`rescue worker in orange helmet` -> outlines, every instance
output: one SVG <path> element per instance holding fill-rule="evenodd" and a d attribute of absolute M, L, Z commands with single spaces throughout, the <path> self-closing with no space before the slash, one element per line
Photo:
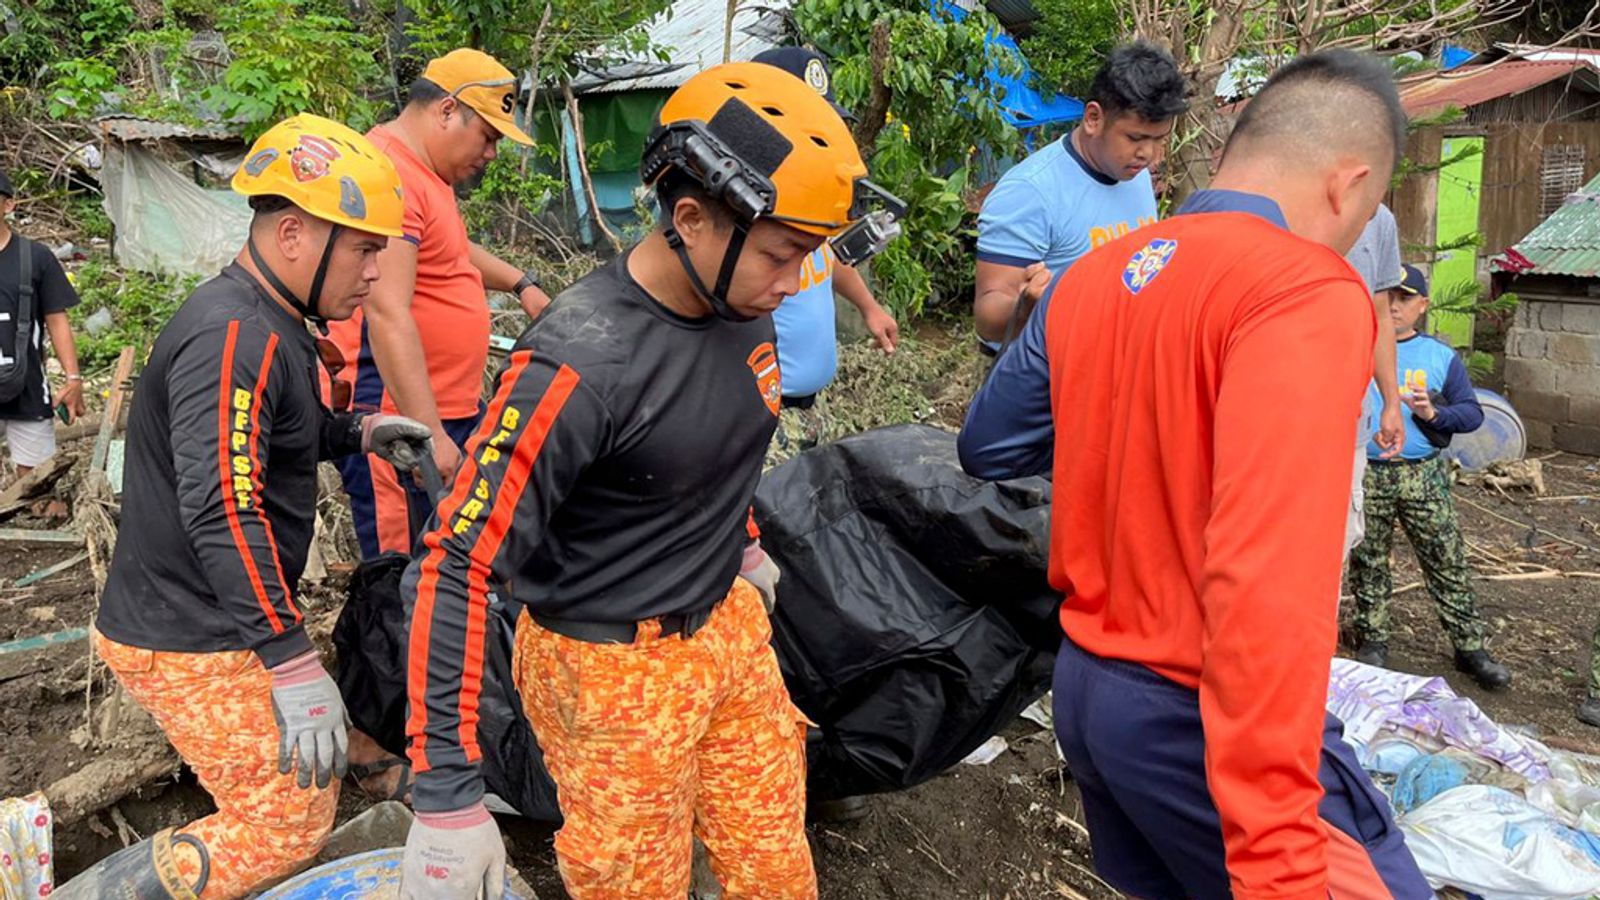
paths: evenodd
<path fill-rule="evenodd" d="M 506 851 L 484 804 L 476 726 L 490 591 L 520 606 L 513 675 L 558 790 L 564 823 L 554 845 L 566 890 L 575 898 L 684 897 L 690 885 L 692 835 L 704 840 L 727 897 L 815 898 L 816 880 L 804 832 L 804 721 L 781 681 L 763 601 L 776 579 L 775 567 L 746 536 L 747 512 L 780 408 L 781 384 L 770 312 L 798 289 L 802 260 L 828 239 L 847 264 L 859 263 L 891 238 L 903 206 L 870 184 L 850 133 L 827 99 L 794 75 L 769 65 L 735 62 L 698 73 L 667 99 L 645 153 L 641 173 L 660 201 L 659 228 L 617 260 L 564 291 L 517 342 L 486 416 L 404 582 L 410 622 L 409 734 L 417 815 L 406 848 L 401 896 L 414 898 L 499 898 Z"/>
<path fill-rule="evenodd" d="M 149 712 L 216 802 L 218 812 L 120 851 L 56 891 L 55 897 L 229 900 L 280 880 L 314 859 L 332 827 L 347 744 L 345 706 L 307 636 L 295 591 L 313 535 L 318 460 L 368 451 L 407 468 L 431 450 L 429 428 L 407 418 L 330 411 L 320 399 L 318 342 L 305 326 L 350 317 L 377 279 L 376 256 L 401 229 L 402 201 L 396 169 L 367 139 L 339 123 L 304 114 L 277 124 L 257 141 L 232 183 L 256 211 L 244 251 L 216 277 L 197 288 L 162 331 L 143 371 L 128 430 L 123 522 L 93 634 L 94 647 L 130 696 Z M 334 377 L 333 405 L 347 407 L 351 391 Z"/>

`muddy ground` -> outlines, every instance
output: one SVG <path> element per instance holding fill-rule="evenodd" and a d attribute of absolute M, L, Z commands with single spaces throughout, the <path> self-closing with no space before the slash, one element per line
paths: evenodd
<path fill-rule="evenodd" d="M 1451 670 L 1450 650 L 1423 589 L 1409 589 L 1397 598 L 1392 666 L 1410 672 L 1442 675 L 1502 723 L 1530 725 L 1538 734 L 1592 750 L 1600 746 L 1600 733 L 1575 722 L 1571 712 L 1583 698 L 1591 632 L 1600 616 L 1600 580 L 1548 577 L 1551 572 L 1600 572 L 1600 462 L 1559 454 L 1542 459 L 1548 492 L 1541 498 L 1458 485 L 1456 496 L 1479 580 L 1480 604 L 1492 630 L 1491 649 L 1512 668 L 1516 680 L 1508 691 L 1488 695 Z M 1051 737 L 1023 720 L 1004 731 L 1012 747 L 987 767 L 962 766 L 909 792 L 872 798 L 867 816 L 855 822 L 814 825 L 810 832 L 824 899 L 956 898 L 1117 897 L 1092 876 L 1078 795 L 1058 765 Z M 0 747 L 0 798 L 41 789 L 84 765 L 96 752 L 85 748 L 87 645 L 79 641 L 30 652 L 0 654 L 0 702 L 7 740 Z M 89 624 L 93 580 L 85 564 L 28 589 L 11 589 L 16 580 L 75 553 L 71 547 L 23 547 L 0 543 L 0 644 Z M 205 814 L 210 803 L 186 771 L 57 833 L 60 875 L 69 876 L 131 838 Z M 503 819 L 513 859 L 544 899 L 563 896 L 554 871 L 550 828 Z M 318 630 L 330 629 L 339 594 L 336 578 L 307 597 Z M 1403 541 L 1397 541 L 1396 586 L 1404 588 L 1420 576 Z M 919 419 L 944 422 L 950 418 L 935 396 Z M 347 790 L 341 820 L 367 804 Z M 945 392 L 950 380 L 918 374 Z M 1547 577 L 1508 579 L 1504 576 L 1547 571 Z M 94 679 L 96 698 L 105 690 L 103 672 Z M 964 376 L 976 371 L 969 361 L 956 361 Z"/>

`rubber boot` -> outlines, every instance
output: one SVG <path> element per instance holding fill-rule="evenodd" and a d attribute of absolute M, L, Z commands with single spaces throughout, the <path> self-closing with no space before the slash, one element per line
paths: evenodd
<path fill-rule="evenodd" d="M 1483 688 L 1489 690 L 1497 690 L 1505 687 L 1511 682 L 1511 675 L 1508 669 L 1496 661 L 1483 649 L 1468 651 L 1456 651 L 1455 662 L 1457 670 L 1469 675 Z"/>
<path fill-rule="evenodd" d="M 52 900 L 188 900 L 198 900 L 209 878 L 209 857 L 203 842 L 189 835 L 175 835 L 173 829 L 167 829 L 142 842 L 129 846 L 102 861 L 52 892 Z M 174 843 L 187 844 L 199 854 L 201 870 L 198 884 L 192 887 L 186 884 L 179 873 L 174 851 Z"/>
<path fill-rule="evenodd" d="M 1388 654 L 1388 647 L 1386 642 L 1382 641 L 1371 640 L 1361 642 L 1355 654 L 1355 660 L 1363 664 L 1382 668 L 1387 666 Z"/>
<path fill-rule="evenodd" d="M 1600 697 L 1591 697 L 1586 698 L 1576 714 L 1577 719 L 1583 723 L 1595 727 L 1600 727 Z"/>

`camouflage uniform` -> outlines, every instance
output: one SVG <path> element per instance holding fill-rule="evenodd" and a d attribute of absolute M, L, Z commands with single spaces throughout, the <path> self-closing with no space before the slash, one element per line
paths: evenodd
<path fill-rule="evenodd" d="M 1417 462 L 1373 463 L 1364 475 L 1366 535 L 1350 556 L 1349 579 L 1356 603 L 1355 629 L 1361 642 L 1389 640 L 1391 589 L 1390 557 L 1394 527 L 1397 518 L 1411 542 L 1443 626 L 1457 650 L 1468 651 L 1483 649 L 1484 627 L 1476 608 L 1464 544 L 1450 492 L 1447 464 L 1437 457 Z"/>
<path fill-rule="evenodd" d="M 825 402 L 819 397 L 807 407 L 783 406 L 780 412 L 778 427 L 768 448 L 763 469 L 770 469 L 824 442 L 826 437 L 827 417 Z"/>

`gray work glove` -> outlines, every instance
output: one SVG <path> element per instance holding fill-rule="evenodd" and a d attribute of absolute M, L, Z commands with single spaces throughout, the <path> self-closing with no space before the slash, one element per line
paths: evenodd
<path fill-rule="evenodd" d="M 314 780 L 319 789 L 326 788 L 334 778 L 343 778 L 347 769 L 348 734 L 349 722 L 339 690 L 314 652 L 309 652 L 269 670 L 272 680 L 271 694 L 274 715 L 279 731 L 279 772 L 284 775 L 297 770 L 297 783 L 300 788 L 309 788 Z"/>
<path fill-rule="evenodd" d="M 362 420 L 362 452 L 374 454 L 400 471 L 409 472 L 418 467 L 420 460 L 433 455 L 432 432 L 428 426 L 407 417 L 387 414 L 372 414 Z"/>
<path fill-rule="evenodd" d="M 771 613 L 775 607 L 776 597 L 776 586 L 781 577 L 781 572 L 775 563 L 760 545 L 759 540 L 753 540 L 745 548 L 741 567 L 740 576 L 753 585 L 759 592 L 767 612 Z"/>
<path fill-rule="evenodd" d="M 465 809 L 443 813 L 418 812 L 410 829 L 402 863 L 400 900 L 503 900 L 505 883 L 506 853 L 501 835 L 483 803 L 479 802 Z"/>

